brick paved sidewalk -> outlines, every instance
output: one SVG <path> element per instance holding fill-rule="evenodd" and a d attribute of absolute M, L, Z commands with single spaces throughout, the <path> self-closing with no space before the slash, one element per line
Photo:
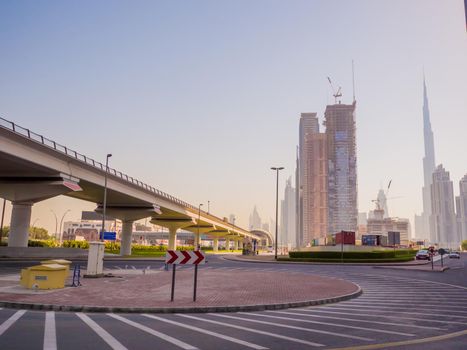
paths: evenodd
<path fill-rule="evenodd" d="M 338 297 L 354 293 L 359 291 L 359 287 L 352 283 L 343 280 L 298 273 L 227 270 L 204 269 L 200 267 L 198 274 L 198 282 L 197 301 L 193 303 L 193 269 L 184 269 L 176 272 L 175 301 L 170 303 L 171 271 L 156 271 L 152 273 L 143 275 L 127 274 L 110 278 L 90 279 L 82 279 L 82 286 L 75 288 L 71 287 L 60 290 L 27 294 L 6 293 L 4 288 L 0 288 L 0 301 L 21 303 L 48 304 L 63 306 L 107 307 L 112 308 L 176 308 L 225 307 L 296 303 Z"/>

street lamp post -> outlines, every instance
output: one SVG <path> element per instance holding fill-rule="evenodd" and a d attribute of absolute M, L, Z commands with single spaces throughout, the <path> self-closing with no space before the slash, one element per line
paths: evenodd
<path fill-rule="evenodd" d="M 99 240 L 104 241 L 105 224 L 106 216 L 107 195 L 107 182 L 108 166 L 109 158 L 112 157 L 112 154 L 107 154 L 106 159 L 106 163 L 104 181 L 104 190 L 103 209 L 102 223 L 101 230 L 101 236 Z"/>
<path fill-rule="evenodd" d="M 195 265 L 194 278 L 194 282 L 193 299 L 194 303 L 196 300 L 197 284 L 198 264 Z M 200 250 L 200 244 L 199 246 L 200 238 L 200 222 L 201 206 L 204 204 L 199 204 L 198 213 L 198 226 L 197 230 L 198 232 L 197 236 L 198 240 L 198 244 L 195 250 Z"/>
<path fill-rule="evenodd" d="M 64 214 L 63 213 L 62 217 L 60 221 L 60 227 L 59 225 L 60 229 L 60 246 L 62 243 L 63 238 L 63 234 L 62 227 L 63 221 L 67 213 L 71 211 L 69 208 L 68 210 L 66 210 Z"/>
<path fill-rule="evenodd" d="M 199 250 L 200 249 L 199 244 L 200 246 L 200 222 L 201 206 L 203 206 L 203 204 L 199 204 L 198 217 L 197 234 L 197 240 L 199 241 L 194 243 L 198 243 L 196 247 L 195 246 L 195 250 Z"/>
<path fill-rule="evenodd" d="M 34 220 L 33 223 L 30 228 L 31 228 L 31 232 L 32 236 L 31 238 L 36 239 L 35 225 L 38 220 L 39 222 L 39 218 L 38 218 Z"/>
<path fill-rule="evenodd" d="M 272 170 L 276 171 L 276 210 L 275 237 L 275 260 L 277 260 L 278 240 L 278 189 L 279 171 L 284 169 L 284 167 L 271 167 L 271 171 Z"/>
<path fill-rule="evenodd" d="M 3 233 L 3 228 L 4 218 L 6 203 L 6 199 L 3 199 L 3 205 L 1 218 L 0 229 L 0 242 L 1 244 Z"/>
<path fill-rule="evenodd" d="M 58 226 L 58 219 L 56 213 L 51 209 L 50 211 L 54 214 L 55 220 L 55 233 L 54 235 L 57 240 L 58 237 L 58 230 L 57 232 Z"/>

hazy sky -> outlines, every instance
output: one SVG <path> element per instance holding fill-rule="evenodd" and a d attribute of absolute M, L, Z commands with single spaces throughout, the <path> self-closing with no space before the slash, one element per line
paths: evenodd
<path fill-rule="evenodd" d="M 287 176 L 293 176 L 300 112 L 317 112 L 321 120 L 327 103 L 333 102 L 327 76 L 343 89 L 343 104 L 352 101 L 351 59 L 355 60 L 357 107 L 357 132 L 359 211 L 369 210 L 381 184 L 393 180 L 390 196 L 404 196 L 389 202 L 390 215 L 410 218 L 422 208 L 422 159 L 423 155 L 422 94 L 423 66 L 426 74 L 437 163 L 442 163 L 450 173 L 457 193 L 459 180 L 467 171 L 467 39 L 463 0 L 410 0 L 296 1 L 292 0 L 168 1 L 0 1 L 0 115 L 103 162 L 106 153 L 112 152 L 111 166 L 195 205 L 210 200 L 212 212 L 219 216 L 237 215 L 237 223 L 246 227 L 251 210 L 256 203 L 263 220 L 274 216 L 275 178 L 270 166 L 286 166 L 281 175 L 281 192 Z M 68 208 L 73 209 L 68 218 L 78 219 L 81 209 L 93 209 L 95 205 L 61 197 L 34 206 L 32 221 L 53 231 L 55 223 L 50 208 L 60 216 Z"/>

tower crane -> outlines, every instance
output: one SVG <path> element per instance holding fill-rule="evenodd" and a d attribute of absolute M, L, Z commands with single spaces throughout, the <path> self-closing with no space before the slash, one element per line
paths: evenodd
<path fill-rule="evenodd" d="M 328 80 L 333 92 L 333 95 L 335 99 L 335 104 L 337 104 L 337 99 L 340 97 L 342 97 L 341 87 L 339 87 L 337 91 L 335 89 L 330 78 L 331 77 L 327 77 Z M 340 99 L 339 102 L 340 104 Z"/>

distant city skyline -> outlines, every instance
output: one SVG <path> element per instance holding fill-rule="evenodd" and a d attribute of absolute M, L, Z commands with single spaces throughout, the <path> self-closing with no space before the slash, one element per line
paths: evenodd
<path fill-rule="evenodd" d="M 415 0 L 411 2 L 358 0 L 336 4 L 332 1 L 271 1 L 266 9 L 263 3 L 254 1 L 218 2 L 199 0 L 196 4 L 172 2 L 133 3 L 102 1 L 96 3 L 4 2 L 0 3 L 0 42 L 2 49 L 0 92 L 1 116 L 100 161 L 104 161 L 107 153 L 113 153 L 110 166 L 195 205 L 210 202 L 210 211 L 221 218 L 235 212 L 237 226 L 247 228 L 251 208 L 256 204 L 265 218 L 275 217 L 275 179 L 269 168 L 276 165 L 286 167 L 281 176 L 279 193 L 283 193 L 286 178 L 294 176 L 298 119 L 303 111 L 317 111 L 321 124 L 324 107 L 334 101 L 326 77 L 330 76 L 336 86 L 342 86 L 344 104 L 352 102 L 351 60 L 355 61 L 355 82 L 358 105 L 357 116 L 358 194 L 359 212 L 369 212 L 380 184 L 393 180 L 391 195 L 404 197 L 390 204 L 391 216 L 410 218 L 424 209 L 420 191 L 424 180 L 420 160 L 423 156 L 423 121 L 420 117 L 423 95 L 420 88 L 424 70 L 429 91 L 430 117 L 435 136 L 436 160 L 447 168 L 455 185 L 466 173 L 466 165 L 459 157 L 459 150 L 467 149 L 467 102 L 464 84 L 467 79 L 467 52 L 464 4 L 460 1 Z M 64 220 L 78 220 L 82 210 L 95 210 L 96 204 L 60 197 L 38 203 L 33 209 L 31 221 L 53 232 L 55 228 L 54 210 L 59 220 L 67 209 L 71 209 Z M 10 221 L 11 204 L 6 209 L 6 224 Z M 460 195 L 456 184 L 453 196 Z"/>

